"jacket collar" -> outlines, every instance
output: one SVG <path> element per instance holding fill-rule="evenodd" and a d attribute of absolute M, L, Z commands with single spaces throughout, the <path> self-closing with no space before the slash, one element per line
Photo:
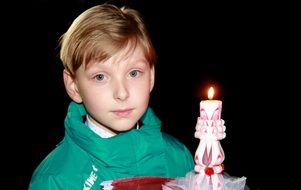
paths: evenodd
<path fill-rule="evenodd" d="M 160 154 L 164 151 L 162 147 L 164 147 L 160 130 L 161 130 L 161 122 L 155 115 L 152 109 L 148 107 L 141 119 L 142 125 L 139 130 L 133 129 L 126 132 L 122 132 L 115 136 L 110 138 L 101 138 L 91 130 L 84 124 L 84 117 L 87 113 L 83 105 L 71 102 L 69 106 L 67 115 L 65 119 L 65 128 L 66 132 L 65 136 L 65 140 L 69 140 L 76 144 L 83 150 L 93 157 L 90 157 L 102 166 L 106 167 L 115 168 L 120 171 L 129 172 L 130 168 L 135 169 L 135 166 L 141 162 L 145 162 L 150 153 Z"/>

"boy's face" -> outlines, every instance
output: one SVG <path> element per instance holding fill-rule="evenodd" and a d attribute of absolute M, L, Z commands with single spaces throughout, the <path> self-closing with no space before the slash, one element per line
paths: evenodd
<path fill-rule="evenodd" d="M 134 49 L 129 51 L 130 46 L 128 46 L 109 59 L 104 62 L 90 63 L 86 69 L 83 65 L 76 71 L 76 78 L 73 80 L 65 70 L 64 74 L 64 78 L 67 91 L 70 97 L 78 103 L 83 102 L 94 123 L 98 126 L 106 130 L 114 133 L 128 130 L 134 127 L 147 108 L 149 101 L 150 93 L 154 85 L 154 67 L 151 68 L 144 55 L 142 47 L 138 46 Z"/>

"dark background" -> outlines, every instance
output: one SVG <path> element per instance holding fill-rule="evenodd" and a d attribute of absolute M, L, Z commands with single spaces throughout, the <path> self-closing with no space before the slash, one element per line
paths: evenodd
<path fill-rule="evenodd" d="M 296 57 L 298 44 L 295 36 L 297 28 L 295 20 L 297 13 L 294 9 L 294 5 L 288 5 L 272 2 L 251 2 L 203 3 L 191 1 L 175 1 L 167 2 L 155 0 L 110 1 L 117 5 L 128 5 L 140 11 L 143 15 L 158 54 L 155 89 L 152 93 L 151 105 L 163 122 L 163 130 L 173 135 L 183 142 L 194 154 L 199 142 L 194 136 L 194 129 L 199 112 L 199 102 L 206 97 L 208 86 L 213 85 L 216 91 L 215 98 L 223 101 L 222 117 L 225 121 L 227 136 L 221 143 L 225 153 L 225 171 L 234 176 L 246 176 L 248 186 L 252 189 L 268 189 L 273 184 L 282 182 L 290 169 L 294 168 L 297 161 L 296 150 L 292 148 L 298 138 L 293 137 L 298 126 L 295 122 L 298 118 L 298 97 L 298 84 L 300 59 Z M 4 108 L 3 126 L 5 139 L 3 153 L 11 161 L 7 165 L 10 179 L 14 179 L 13 183 L 9 183 L 12 189 L 26 189 L 33 171 L 44 157 L 62 140 L 64 133 L 63 123 L 70 100 L 64 90 L 62 75 L 62 65 L 58 57 L 58 39 L 67 29 L 75 17 L 87 8 L 104 1 L 71 0 L 67 1 L 53 0 L 33 0 L 25 2 L 13 2 L 2 7 L 2 12 L 6 11 L 2 18 L 3 58 L 2 76 L 3 100 Z"/>

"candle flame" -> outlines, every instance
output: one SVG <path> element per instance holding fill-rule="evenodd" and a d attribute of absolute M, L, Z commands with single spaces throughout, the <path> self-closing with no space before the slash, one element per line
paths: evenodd
<path fill-rule="evenodd" d="M 208 99 L 211 99 L 209 100 L 213 99 L 214 93 L 214 88 L 212 87 L 210 87 L 208 91 Z"/>

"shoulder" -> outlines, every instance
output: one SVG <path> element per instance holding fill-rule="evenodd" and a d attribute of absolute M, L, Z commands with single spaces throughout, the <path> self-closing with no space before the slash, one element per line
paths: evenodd
<path fill-rule="evenodd" d="M 53 151 L 48 154 L 35 170 L 32 176 L 30 183 L 29 190 L 44 189 L 42 190 L 53 189 L 65 189 L 68 185 L 68 188 L 73 186 L 73 183 L 78 184 L 80 179 L 76 179 L 79 177 L 78 173 L 84 173 L 84 167 L 86 167 L 88 159 L 79 151 L 75 151 L 74 147 L 70 147 L 68 143 L 63 142 L 56 147 Z"/>
<path fill-rule="evenodd" d="M 169 134 L 162 132 L 162 136 L 164 140 L 168 147 L 169 146 L 170 146 L 181 149 L 185 149 L 186 147 L 185 145 L 176 138 L 173 136 Z"/>
<path fill-rule="evenodd" d="M 176 138 L 173 136 L 169 134 L 162 132 L 162 136 L 165 143 L 166 144 L 167 152 L 171 153 L 172 151 L 175 154 L 180 154 L 178 155 L 186 156 L 190 158 L 191 157 L 191 153 L 188 148 L 187 148 L 185 144 L 184 144 Z"/>
<path fill-rule="evenodd" d="M 166 149 L 165 154 L 168 165 L 166 166 L 170 168 L 170 172 L 174 166 L 177 166 L 177 171 L 174 172 L 178 172 L 176 176 L 184 176 L 187 172 L 192 170 L 194 166 L 194 162 L 193 157 L 189 149 L 181 142 L 178 139 L 171 135 L 166 133 L 162 133 L 162 135 L 166 145 Z"/>

